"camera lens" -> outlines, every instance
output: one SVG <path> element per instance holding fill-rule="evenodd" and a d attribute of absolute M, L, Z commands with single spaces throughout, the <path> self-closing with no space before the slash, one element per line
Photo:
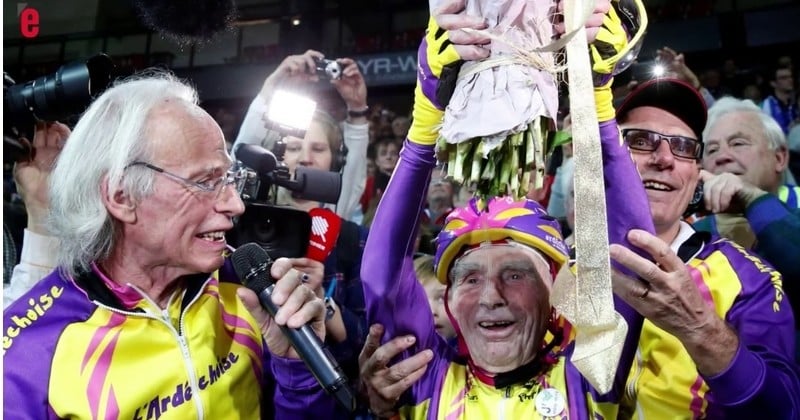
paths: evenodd
<path fill-rule="evenodd" d="M 322 78 L 333 79 L 338 79 L 341 77 L 342 69 L 341 65 L 337 61 L 333 60 L 323 59 L 315 59 L 316 65 L 316 72 L 318 76 Z"/>
<path fill-rule="evenodd" d="M 296 209 L 269 205 L 258 203 L 248 203 L 244 213 L 239 218 L 233 230 L 228 232 L 227 237 L 230 243 L 237 247 L 243 244 L 253 242 L 262 247 L 273 258 L 287 257 L 294 258 L 303 257 L 308 247 L 311 224 L 311 219 L 307 212 L 301 211 Z"/>
<path fill-rule="evenodd" d="M 32 138 L 36 120 L 66 122 L 71 117 L 82 113 L 93 99 L 110 84 L 113 65 L 111 59 L 102 53 L 87 60 L 69 63 L 61 67 L 54 73 L 17 85 L 8 75 L 4 74 L 4 162 L 16 161 L 21 157 L 27 156 L 30 152 L 25 145 L 19 146 L 15 140 L 21 137 Z"/>
<path fill-rule="evenodd" d="M 334 61 L 331 61 L 326 68 L 326 72 L 331 79 L 339 79 L 341 76 L 342 69 L 338 62 Z"/>
<path fill-rule="evenodd" d="M 25 83 L 9 87 L 4 96 L 6 108 L 12 118 L 23 121 L 29 120 L 31 115 L 37 119 L 47 121 L 57 121 L 65 119 L 73 115 L 81 113 L 96 95 L 107 87 L 111 79 L 112 62 L 108 56 L 101 54 L 84 61 L 72 62 L 59 68 L 55 73 L 41 77 Z"/>

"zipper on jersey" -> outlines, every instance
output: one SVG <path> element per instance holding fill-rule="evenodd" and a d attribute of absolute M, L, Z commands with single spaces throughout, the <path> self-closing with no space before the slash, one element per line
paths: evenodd
<path fill-rule="evenodd" d="M 505 390 L 503 397 L 501 400 L 501 404 L 499 412 L 499 419 L 504 420 L 507 418 L 506 415 L 507 407 L 511 397 L 511 386 L 507 386 Z"/>
<path fill-rule="evenodd" d="M 637 394 L 637 387 L 639 379 L 643 372 L 643 360 L 641 350 L 637 345 L 637 348 L 633 365 L 633 371 L 627 384 L 626 389 L 626 393 L 629 398 L 638 406 L 638 402 L 636 402 Z"/>
<path fill-rule="evenodd" d="M 195 390 L 194 395 L 198 395 L 197 401 L 200 402 L 199 396 L 200 390 L 199 383 L 189 351 L 188 344 L 185 339 L 186 328 L 185 321 L 185 315 L 189 309 L 199 298 L 210 279 L 208 279 L 201 287 L 198 292 L 186 306 L 182 309 L 179 320 L 179 331 L 177 331 L 179 340 L 184 356 L 184 360 L 186 360 L 190 367 L 189 374 L 193 389 Z M 202 403 L 200 403 L 198 407 L 198 419 L 204 419 L 204 412 Z"/>
<path fill-rule="evenodd" d="M 185 368 L 189 376 L 190 381 L 190 385 L 193 389 L 192 396 L 197 413 L 197 419 L 204 420 L 204 410 L 200 394 L 199 382 L 195 371 L 194 366 L 189 350 L 188 343 L 182 333 L 185 331 L 185 327 L 184 316 L 190 306 L 198 299 L 209 280 L 208 278 L 200 290 L 186 306 L 181 312 L 179 322 L 179 330 L 175 328 L 171 321 L 168 310 L 175 294 L 171 296 L 166 307 L 167 309 L 160 310 L 158 315 L 148 311 L 144 312 L 138 312 L 124 311 L 104 304 L 96 300 L 93 301 L 97 306 L 118 314 L 129 316 L 138 316 L 153 319 L 158 321 L 164 323 L 173 334 L 177 342 L 183 357 Z M 135 286 L 131 285 L 135 290 L 155 308 L 160 308 L 148 295 Z"/>

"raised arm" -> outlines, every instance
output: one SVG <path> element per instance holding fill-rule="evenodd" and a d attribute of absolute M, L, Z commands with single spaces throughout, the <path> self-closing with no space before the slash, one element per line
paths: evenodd
<path fill-rule="evenodd" d="M 279 87 L 298 86 L 311 82 L 317 82 L 318 78 L 313 71 L 315 67 L 314 59 L 325 57 L 322 53 L 312 50 L 307 50 L 304 54 L 286 56 L 275 70 L 266 77 L 261 89 L 250 105 L 240 128 L 233 147 L 234 152 L 239 144 L 255 144 L 269 148 L 267 136 L 275 134 L 265 126 L 265 118 L 272 95 Z M 277 136 L 274 140 L 278 140 Z"/>
<path fill-rule="evenodd" d="M 415 237 L 424 203 L 425 192 L 435 160 L 432 145 L 422 145 L 407 140 L 391 180 L 377 209 L 366 244 L 361 269 L 361 275 L 369 324 L 379 322 L 385 326 L 385 337 L 393 337 L 403 334 L 415 335 L 423 347 L 436 339 L 433 320 L 426 296 L 414 273 L 412 261 Z"/>
<path fill-rule="evenodd" d="M 19 264 L 14 267 L 10 283 L 3 291 L 4 308 L 25 293 L 55 268 L 57 250 L 60 245 L 58 238 L 50 235 L 46 225 L 50 210 L 49 201 L 49 181 L 52 168 L 65 142 L 70 134 L 70 130 L 66 125 L 56 122 L 51 123 L 39 122 L 36 127 L 31 145 L 35 152 L 29 160 L 17 162 L 14 167 L 14 178 L 18 191 L 24 202 L 27 215 L 27 225 L 24 234 Z"/>
<path fill-rule="evenodd" d="M 360 200 L 366 184 L 366 156 L 369 139 L 368 129 L 369 125 L 366 115 L 368 111 L 367 100 L 367 87 L 357 63 L 352 58 L 340 58 L 336 60 L 342 67 L 341 78 L 331 81 L 347 107 L 348 116 L 342 127 L 344 141 L 347 148 L 346 164 L 342 173 L 342 189 L 336 210 L 340 217 L 348 220 L 352 217 L 354 210 L 360 206 Z"/>
<path fill-rule="evenodd" d="M 360 199 L 365 189 L 367 174 L 366 162 L 367 148 L 369 143 L 368 122 L 356 122 L 365 117 L 356 118 L 348 118 L 343 125 L 343 139 L 347 148 L 346 161 L 342 174 L 342 188 L 336 208 L 336 213 L 345 220 L 350 220 L 355 210 L 360 207 Z"/>
<path fill-rule="evenodd" d="M 613 81 L 611 74 L 595 77 L 595 104 L 598 116 L 602 153 L 609 243 L 621 245 L 646 258 L 650 258 L 649 254 L 633 245 L 628 239 L 628 233 L 633 229 L 640 229 L 651 233 L 655 232 L 647 196 L 641 179 L 627 147 L 622 141 L 616 121 L 611 88 Z M 621 396 L 635 355 L 643 321 L 643 317 L 624 301 L 615 295 L 614 299 L 615 309 L 626 321 L 628 329 L 611 391 L 602 397 L 602 401 L 617 401 Z M 632 40 L 633 33 L 616 37 L 614 31 L 627 30 L 617 17 L 616 4 L 604 18 L 604 25 L 598 30 L 597 39 L 592 47 L 594 61 L 594 71 L 600 73 L 613 70 L 612 59 L 605 56 L 610 51 L 599 48 L 599 42 L 614 46 L 611 52 L 617 52 L 630 47 L 626 42 L 624 46 L 612 44 L 611 40 Z M 631 276 L 631 271 L 612 259 L 612 270 Z"/>
<path fill-rule="evenodd" d="M 458 30 L 462 28 L 484 29 L 485 25 L 481 18 L 458 13 L 464 4 L 451 3 L 447 8 L 435 11 L 429 21 L 429 26 L 418 50 L 418 81 L 415 88 L 412 125 L 393 175 L 377 209 L 365 250 L 361 274 L 365 295 L 369 325 L 378 321 L 385 326 L 385 337 L 392 338 L 400 334 L 416 335 L 419 348 L 429 348 L 433 343 L 445 345 L 436 334 L 429 305 L 424 291 L 415 278 L 412 261 L 413 250 L 431 172 L 435 164 L 434 148 L 444 108 L 441 102 L 439 79 L 443 72 L 462 59 L 473 60 L 488 57 L 488 51 L 477 46 L 489 40 Z"/>
<path fill-rule="evenodd" d="M 800 265 L 795 261 L 800 252 L 800 209 L 785 203 L 775 194 L 771 194 L 749 183 L 734 173 L 721 173 L 716 175 L 703 169 L 699 175 L 703 185 L 705 206 L 716 214 L 738 214 L 743 212 L 752 231 L 756 236 L 756 244 L 754 250 L 777 269 L 787 279 L 800 279 Z M 698 230 L 714 231 L 711 222 L 715 217 L 708 217 L 695 224 Z M 787 293 L 791 296 L 797 296 L 795 290 L 800 291 L 792 281 L 786 287 L 793 292 Z M 735 241 L 736 237 L 728 237 Z"/>

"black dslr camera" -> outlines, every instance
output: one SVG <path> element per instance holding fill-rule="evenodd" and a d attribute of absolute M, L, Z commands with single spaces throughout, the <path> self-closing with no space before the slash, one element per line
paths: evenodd
<path fill-rule="evenodd" d="M 19 139 L 23 137 L 32 140 L 34 129 L 37 121 L 62 121 L 83 112 L 97 94 L 106 89 L 110 82 L 113 63 L 107 55 L 99 54 L 89 59 L 68 63 L 59 68 L 56 72 L 24 83 L 16 84 L 8 74 L 4 73 L 4 116 L 4 162 L 15 162 L 29 157 L 31 153 L 30 146 Z"/>
<path fill-rule="evenodd" d="M 28 145 L 18 140 L 23 137 L 32 140 L 34 128 L 37 121 L 61 121 L 83 112 L 92 100 L 110 84 L 113 64 L 108 55 L 98 54 L 89 59 L 72 62 L 62 66 L 54 73 L 17 85 L 8 74 L 4 73 L 4 162 L 14 162 L 29 156 L 30 152 Z"/>
<path fill-rule="evenodd" d="M 333 80 L 339 80 L 342 76 L 342 67 L 340 63 L 335 60 L 323 59 L 315 59 L 315 73 L 321 78 Z"/>

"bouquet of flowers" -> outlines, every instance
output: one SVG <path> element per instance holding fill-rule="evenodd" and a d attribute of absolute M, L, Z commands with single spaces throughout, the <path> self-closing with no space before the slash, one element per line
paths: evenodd
<path fill-rule="evenodd" d="M 544 175 L 548 135 L 554 131 L 558 105 L 558 78 L 564 67 L 553 43 L 553 12 L 556 8 L 556 0 L 467 0 L 465 13 L 483 17 L 487 23 L 486 35 L 491 39 L 489 58 L 476 62 L 465 62 L 461 68 L 454 92 L 446 109 L 437 147 L 448 158 L 448 175 L 457 182 L 474 187 L 478 196 L 508 195 L 517 198 L 525 196 L 530 188 L 540 188 Z M 431 0 L 431 9 L 435 8 L 439 0 Z"/>

